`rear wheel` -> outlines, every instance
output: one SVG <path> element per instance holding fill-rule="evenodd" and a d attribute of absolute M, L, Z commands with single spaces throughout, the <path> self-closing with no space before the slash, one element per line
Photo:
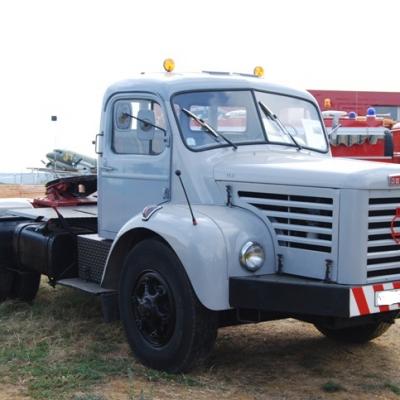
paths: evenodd
<path fill-rule="evenodd" d="M 217 332 L 217 314 L 205 308 L 198 300 L 193 290 L 183 267 L 175 253 L 165 244 L 155 239 L 148 239 L 135 246 L 127 256 L 120 281 L 120 313 L 128 341 L 135 356 L 144 364 L 152 368 L 174 373 L 187 371 L 207 357 L 213 348 Z"/>
<path fill-rule="evenodd" d="M 334 329 L 323 324 L 315 324 L 315 327 L 323 334 L 327 337 L 333 340 L 346 343 L 365 343 L 378 337 L 385 333 L 389 329 L 393 322 L 379 321 L 363 325 L 338 329 Z"/>

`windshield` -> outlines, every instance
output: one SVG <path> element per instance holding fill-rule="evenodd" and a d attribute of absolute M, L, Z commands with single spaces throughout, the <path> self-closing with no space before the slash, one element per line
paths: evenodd
<path fill-rule="evenodd" d="M 255 92 L 257 102 L 262 109 L 262 104 L 267 105 L 269 109 L 273 112 L 289 134 L 285 133 L 279 126 L 274 119 L 270 118 L 263 111 L 262 116 L 263 124 L 267 133 L 269 142 L 293 144 L 293 139 L 289 136 L 292 136 L 299 145 L 303 147 L 320 151 L 327 151 L 327 143 L 318 111 L 314 105 L 310 102 L 289 96 L 260 92 Z"/>
<path fill-rule="evenodd" d="M 189 92 L 175 95 L 172 100 L 175 114 L 185 144 L 192 150 L 201 150 L 230 145 L 223 138 L 223 136 L 236 145 L 266 143 L 296 146 L 290 136 L 302 147 L 323 152 L 327 151 L 327 143 L 317 108 L 310 102 L 295 97 L 248 90 L 236 90 L 234 91 L 211 91 Z M 189 115 L 187 111 L 211 126 L 220 137 L 211 136 L 204 125 Z M 285 129 L 281 128 L 274 119 L 265 114 L 260 103 L 267 106 L 283 125 Z"/>

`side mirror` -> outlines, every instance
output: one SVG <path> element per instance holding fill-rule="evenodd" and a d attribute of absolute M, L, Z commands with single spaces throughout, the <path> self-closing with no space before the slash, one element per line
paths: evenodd
<path fill-rule="evenodd" d="M 125 130 L 130 129 L 131 125 L 131 119 L 130 115 L 132 114 L 131 106 L 131 102 L 123 102 L 121 101 L 116 103 L 115 109 L 114 116 L 115 125 L 118 130 Z"/>

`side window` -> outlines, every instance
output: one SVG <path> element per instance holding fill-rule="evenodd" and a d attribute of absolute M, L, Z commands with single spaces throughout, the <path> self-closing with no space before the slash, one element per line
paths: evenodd
<path fill-rule="evenodd" d="M 153 100 L 136 99 L 132 100 L 119 100 L 115 102 L 113 115 L 112 150 L 118 154 L 130 154 L 157 155 L 163 152 L 165 148 L 165 121 L 163 112 L 159 104 Z"/>

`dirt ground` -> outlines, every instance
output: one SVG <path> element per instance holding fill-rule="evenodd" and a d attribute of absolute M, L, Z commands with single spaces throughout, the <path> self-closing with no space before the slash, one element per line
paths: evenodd
<path fill-rule="evenodd" d="M 160 378 L 156 372 L 153 378 L 148 376 L 115 377 L 95 387 L 90 396 L 77 394 L 74 398 L 83 400 L 184 399 L 229 399 L 234 400 L 267 399 L 305 399 L 309 400 L 326 399 L 399 399 L 400 370 L 399 365 L 400 356 L 399 339 L 400 327 L 397 323 L 386 334 L 367 345 L 359 346 L 339 346 L 322 337 L 312 326 L 291 320 L 241 327 L 221 329 L 210 366 L 206 369 L 192 372 L 183 382 L 175 382 Z M 24 395 L 24 385 L 22 381 L 18 386 L 0 385 L 0 400 L 24 400 L 29 398 Z"/>
<path fill-rule="evenodd" d="M 322 336 L 313 326 L 293 320 L 286 320 L 277 322 L 221 329 L 218 340 L 209 370 L 191 372 L 190 377 L 200 383 L 200 385 L 187 386 L 157 382 L 152 383 L 141 379 L 133 379 L 135 398 L 140 398 L 140 394 L 144 394 L 143 398 L 160 399 L 233 399 L 237 400 L 274 399 L 312 400 L 325 399 L 399 399 L 400 370 L 399 365 L 400 357 L 399 338 L 400 328 L 398 322 L 385 335 L 366 345 L 358 346 L 338 346 Z M 108 400 L 125 400 L 132 384 L 126 380 L 118 378 L 104 384 L 99 390 Z"/>

